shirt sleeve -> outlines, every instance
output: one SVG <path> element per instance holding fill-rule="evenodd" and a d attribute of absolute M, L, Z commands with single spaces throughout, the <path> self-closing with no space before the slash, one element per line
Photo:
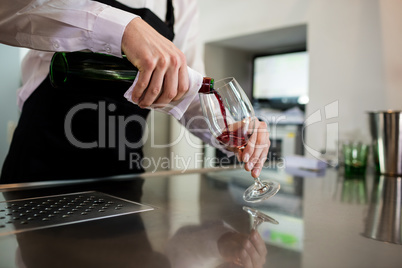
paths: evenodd
<path fill-rule="evenodd" d="M 71 0 L 67 1 L 55 0 L 2 0 L 0 12 L 0 42 L 9 45 L 13 46 L 30 48 L 45 51 L 70 51 L 89 50 L 95 52 L 110 54 L 116 56 L 121 56 L 121 40 L 126 26 L 130 21 L 138 16 L 109 6 L 95 1 L 83 0 Z"/>

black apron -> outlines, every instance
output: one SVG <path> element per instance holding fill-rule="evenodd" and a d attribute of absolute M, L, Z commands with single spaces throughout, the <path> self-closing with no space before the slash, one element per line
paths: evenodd
<path fill-rule="evenodd" d="M 55 89 L 51 85 L 49 79 L 45 79 L 25 102 L 22 111 L 17 127 L 14 133 L 9 152 L 4 163 L 0 179 L 0 183 L 11 183 L 52 180 L 90 178 L 102 177 L 116 175 L 140 173 L 145 172 L 140 162 L 143 156 L 141 140 L 143 135 L 144 123 L 149 112 L 149 109 L 142 109 L 126 100 L 123 96 L 128 87 L 118 85 L 93 88 L 83 85 L 79 87 L 71 88 L 64 87 Z M 167 7 L 166 22 L 162 22 L 154 13 L 147 9 L 136 9 L 130 8 L 114 0 L 101 0 L 101 2 L 138 15 L 168 39 L 172 41 L 174 37 L 173 27 L 174 19 L 172 0 L 168 0 Z M 71 127 L 65 128 L 65 122 L 71 122 Z"/>

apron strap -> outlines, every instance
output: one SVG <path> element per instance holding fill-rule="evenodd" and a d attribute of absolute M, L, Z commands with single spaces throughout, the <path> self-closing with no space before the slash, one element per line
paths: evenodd
<path fill-rule="evenodd" d="M 169 29 L 174 33 L 174 26 L 175 20 L 174 13 L 174 9 L 173 5 L 172 0 L 167 0 L 167 9 L 165 22 Z"/>

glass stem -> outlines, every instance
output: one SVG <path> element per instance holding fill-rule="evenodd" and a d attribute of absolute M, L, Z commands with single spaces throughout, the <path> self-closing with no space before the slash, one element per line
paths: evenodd
<path fill-rule="evenodd" d="M 264 187 L 264 186 L 261 182 L 259 177 L 255 178 L 254 179 L 255 185 L 260 189 Z"/>
<path fill-rule="evenodd" d="M 258 227 L 263 221 L 261 218 L 258 217 L 254 218 L 254 219 L 252 227 L 252 230 L 257 230 Z"/>

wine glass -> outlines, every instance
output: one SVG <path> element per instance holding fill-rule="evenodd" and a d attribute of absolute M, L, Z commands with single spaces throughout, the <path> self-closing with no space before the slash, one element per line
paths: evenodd
<path fill-rule="evenodd" d="M 268 222 L 272 224 L 277 225 L 279 224 L 279 222 L 267 215 L 255 209 L 245 206 L 243 206 L 243 210 L 247 212 L 252 218 L 253 219 L 252 230 L 257 230 L 258 226 L 262 224 L 264 222 Z"/>
<path fill-rule="evenodd" d="M 213 88 L 210 92 L 199 94 L 202 110 L 208 124 L 209 129 L 215 138 L 230 151 L 234 151 L 244 149 L 251 135 L 253 135 L 257 120 L 254 114 L 253 108 L 248 98 L 239 84 L 234 78 L 230 77 L 215 82 Z M 246 202 L 259 202 L 275 195 L 280 190 L 280 184 L 273 181 L 262 181 L 258 178 L 254 178 L 254 184 L 249 187 L 244 193 L 243 197 Z"/>

